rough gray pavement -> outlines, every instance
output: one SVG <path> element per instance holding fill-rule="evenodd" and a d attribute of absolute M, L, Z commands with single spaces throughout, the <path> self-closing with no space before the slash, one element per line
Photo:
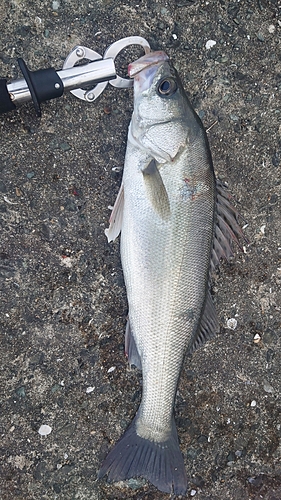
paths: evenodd
<path fill-rule="evenodd" d="M 177 395 L 175 411 L 181 446 L 189 479 L 187 497 L 199 500 L 277 500 L 281 498 L 281 327 L 280 323 L 281 243 L 280 205 L 281 167 L 281 21 L 279 0 L 204 1 L 172 0 L 168 2 L 144 1 L 3 0 L 0 15 L 0 75 L 11 80 L 20 75 L 16 59 L 22 56 L 31 70 L 52 66 L 60 70 L 66 56 L 75 45 L 81 44 L 103 53 L 109 44 L 123 36 L 138 35 L 146 37 L 153 48 L 166 50 L 177 68 L 192 102 L 207 128 L 214 124 L 208 133 L 217 176 L 227 182 L 245 222 L 245 232 L 250 242 L 243 251 L 237 251 L 231 264 L 223 265 L 214 283 L 214 296 L 222 332 L 185 362 Z M 103 95 L 91 106 L 69 95 L 42 105 L 42 119 L 36 118 L 32 105 L 27 103 L 15 112 L 0 116 L 1 137 L 0 172 L 0 323 L 1 350 L 0 395 L 0 500 L 111 500 L 116 499 L 153 500 L 170 499 L 142 479 L 111 485 L 96 480 L 97 472 L 104 457 L 132 419 L 140 400 L 142 376 L 135 370 L 129 370 L 124 355 L 124 331 L 127 307 L 117 242 L 109 246 L 103 233 L 120 183 L 126 143 L 127 128 L 132 110 L 132 91 L 107 88 Z M 125 76 L 127 60 L 140 54 L 136 51 L 125 53 L 118 66 Z M 51 427 L 50 435 L 40 436 L 39 430 L 43 424 Z"/>

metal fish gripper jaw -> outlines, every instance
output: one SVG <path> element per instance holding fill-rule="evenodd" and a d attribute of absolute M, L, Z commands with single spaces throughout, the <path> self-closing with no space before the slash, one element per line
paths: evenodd
<path fill-rule="evenodd" d="M 142 47 L 146 53 L 150 52 L 150 45 L 144 38 L 137 36 L 126 37 L 115 42 L 107 48 L 103 56 L 93 50 L 83 46 L 76 46 L 67 57 L 63 65 L 62 70 L 57 71 L 53 68 L 41 69 L 33 72 L 28 69 L 23 59 L 19 57 L 18 62 L 24 78 L 15 80 L 7 84 L 7 79 L 0 79 L 0 114 L 14 110 L 20 104 L 25 102 L 32 101 L 34 105 L 37 115 L 41 117 L 41 109 L 40 104 L 45 101 L 61 96 L 65 91 L 69 91 L 78 98 L 88 102 L 93 102 L 104 90 L 109 83 L 113 86 L 119 88 L 128 88 L 133 85 L 133 81 L 129 79 L 117 75 L 115 65 L 115 59 L 122 50 L 131 45 L 138 45 Z"/>

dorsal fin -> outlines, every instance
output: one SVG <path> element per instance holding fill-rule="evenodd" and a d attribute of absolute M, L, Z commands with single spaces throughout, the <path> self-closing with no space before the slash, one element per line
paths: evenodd
<path fill-rule="evenodd" d="M 235 207 L 230 202 L 231 197 L 228 193 L 226 188 L 219 179 L 216 182 L 217 199 L 216 210 L 216 224 L 214 234 L 214 239 L 211 260 L 211 271 L 214 271 L 218 266 L 221 259 L 229 260 L 233 255 L 233 241 L 241 248 L 239 241 L 241 238 L 247 241 L 238 222 L 239 214 Z"/>

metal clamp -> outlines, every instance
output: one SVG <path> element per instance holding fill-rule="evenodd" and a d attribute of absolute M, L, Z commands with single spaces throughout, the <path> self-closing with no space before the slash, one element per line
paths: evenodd
<path fill-rule="evenodd" d="M 73 67 L 76 63 L 85 59 L 92 61 L 102 60 L 105 61 L 111 60 L 113 64 L 118 54 L 125 48 L 131 45 L 139 45 L 144 48 L 145 52 L 146 53 L 150 52 L 150 45 L 144 38 L 137 36 L 131 36 L 119 40 L 110 45 L 106 50 L 103 57 L 98 53 L 83 46 L 76 46 L 67 57 L 63 66 L 63 70 Z M 80 88 L 71 91 L 72 94 L 79 98 L 88 102 L 93 102 L 104 90 L 108 83 L 117 88 L 129 88 L 133 86 L 133 81 L 130 79 L 124 78 L 117 75 L 111 79 L 98 84 L 92 88 L 87 90 Z"/>

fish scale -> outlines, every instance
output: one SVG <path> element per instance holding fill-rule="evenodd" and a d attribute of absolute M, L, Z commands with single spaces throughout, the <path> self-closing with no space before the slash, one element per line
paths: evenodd
<path fill-rule="evenodd" d="M 215 334 L 219 327 L 210 292 L 210 268 L 215 268 L 221 257 L 231 255 L 231 241 L 240 237 L 242 233 L 237 222 L 237 214 L 229 202 L 222 185 L 216 184 L 207 137 L 200 120 L 189 103 L 176 73 L 163 52 L 155 52 L 145 56 L 128 67 L 135 80 L 134 111 L 129 129 L 126 155 L 122 183 L 106 233 L 109 241 L 116 238 L 121 230 L 121 257 L 129 308 L 125 345 L 130 363 L 142 369 L 143 380 L 141 404 L 131 425 L 107 457 L 99 473 L 99 478 L 107 474 L 109 482 L 143 475 L 163 492 L 186 494 L 187 478 L 182 455 L 180 451 L 173 412 L 174 401 L 180 372 L 185 354 L 192 351 Z"/>

